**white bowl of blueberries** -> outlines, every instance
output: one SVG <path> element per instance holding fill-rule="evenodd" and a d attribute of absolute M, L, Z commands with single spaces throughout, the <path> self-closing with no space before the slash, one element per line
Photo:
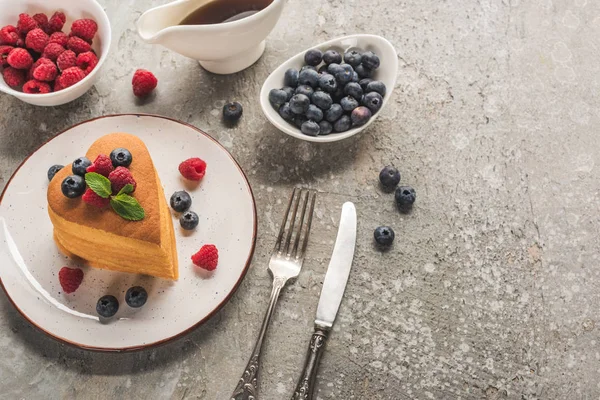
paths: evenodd
<path fill-rule="evenodd" d="M 333 142 L 353 136 L 365 129 L 373 122 L 390 97 L 396 82 L 398 63 L 396 51 L 389 41 L 380 36 L 359 34 L 336 39 L 326 42 L 300 53 L 286 61 L 270 74 L 263 84 L 260 95 L 261 106 L 265 115 L 273 125 L 289 135 L 303 140 L 315 142 Z"/>

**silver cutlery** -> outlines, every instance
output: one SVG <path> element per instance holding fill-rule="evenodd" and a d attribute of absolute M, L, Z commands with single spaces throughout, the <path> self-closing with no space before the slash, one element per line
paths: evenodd
<path fill-rule="evenodd" d="M 293 396 L 291 400 L 313 400 L 314 392 L 316 381 L 316 375 L 324 348 L 338 311 L 350 272 L 354 255 L 356 240 L 356 226 L 357 222 L 355 205 L 349 201 L 343 204 L 337 238 L 329 265 L 323 284 L 317 310 L 314 332 L 309 343 L 309 348 L 304 367 Z"/>
<path fill-rule="evenodd" d="M 295 278 L 299 275 L 303 263 L 312 221 L 316 198 L 316 192 L 309 190 L 294 189 L 288 204 L 269 264 L 268 269 L 273 279 L 273 285 L 268 308 L 264 318 L 258 338 L 249 361 L 232 395 L 231 400 L 258 400 L 259 376 L 261 361 L 261 352 L 263 341 L 280 294 L 281 290 L 290 279 Z"/>

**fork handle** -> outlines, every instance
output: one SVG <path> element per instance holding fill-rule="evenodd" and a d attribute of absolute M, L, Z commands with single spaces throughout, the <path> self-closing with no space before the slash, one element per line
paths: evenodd
<path fill-rule="evenodd" d="M 296 388 L 291 400 L 313 400 L 315 385 L 316 387 L 316 375 L 329 333 L 330 331 L 316 326 L 310 341 L 307 355 L 304 367 Z"/>
<path fill-rule="evenodd" d="M 252 354 L 244 371 L 231 397 L 231 400 L 258 400 L 259 374 L 261 363 L 261 356 L 262 344 L 281 291 L 288 279 L 282 278 L 274 278 L 272 291 L 268 308 L 263 321 L 259 335 Z"/>

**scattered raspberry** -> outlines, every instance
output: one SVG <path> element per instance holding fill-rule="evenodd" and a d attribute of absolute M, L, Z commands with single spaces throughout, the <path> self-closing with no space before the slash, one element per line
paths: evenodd
<path fill-rule="evenodd" d="M 216 269 L 218 262 L 218 249 L 213 245 L 204 245 L 196 254 L 192 255 L 191 259 L 195 265 L 199 267 L 208 271 L 212 271 Z"/>
<path fill-rule="evenodd" d="M 86 203 L 94 206 L 99 208 L 103 208 L 109 205 L 110 201 L 110 198 L 102 198 L 91 189 L 89 187 L 85 192 L 82 197 L 82 200 Z"/>
<path fill-rule="evenodd" d="M 190 180 L 197 181 L 201 180 L 205 174 L 207 165 L 205 161 L 204 161 L 199 158 L 191 158 L 186 160 L 179 165 L 179 171 L 183 177 Z"/>
<path fill-rule="evenodd" d="M 2 74 L 5 82 L 8 86 L 14 87 L 18 87 L 22 86 L 25 81 L 25 75 L 23 70 L 19 70 L 12 67 L 6 67 L 2 70 Z"/>
<path fill-rule="evenodd" d="M 43 57 L 47 58 L 53 61 L 56 61 L 59 55 L 63 53 L 66 49 L 64 47 L 57 43 L 49 43 L 44 49 L 42 54 L 42 58 Z"/>
<path fill-rule="evenodd" d="M 48 21 L 48 17 L 43 13 L 34 14 L 32 18 L 36 21 L 36 22 L 39 28 L 41 28 L 44 32 L 48 33 L 49 28 Z"/>
<path fill-rule="evenodd" d="M 13 48 L 12 46 L 4 45 L 0 45 L 0 67 L 4 67 L 8 66 L 7 57 L 10 52 Z"/>
<path fill-rule="evenodd" d="M 61 45 L 62 47 L 66 47 L 68 42 L 68 37 L 65 33 L 61 32 L 55 32 L 50 35 L 49 39 L 48 44 L 52 43 L 56 43 Z"/>
<path fill-rule="evenodd" d="M 98 62 L 98 58 L 94 53 L 90 52 L 86 52 L 78 55 L 76 61 L 76 65 L 84 71 L 87 76 L 93 69 L 94 69 Z"/>
<path fill-rule="evenodd" d="M 47 44 L 49 37 L 43 30 L 39 28 L 35 28 L 27 33 L 25 41 L 26 47 L 39 53 L 43 52 Z"/>
<path fill-rule="evenodd" d="M 45 81 L 50 82 L 55 80 L 58 74 L 58 70 L 55 64 L 51 62 L 47 63 L 42 63 L 35 68 L 32 72 L 34 79 L 41 81 Z"/>
<path fill-rule="evenodd" d="M 23 35 L 27 34 L 30 31 L 39 27 L 37 23 L 31 16 L 26 13 L 20 13 L 17 25 L 17 30 Z"/>
<path fill-rule="evenodd" d="M 90 19 L 80 19 L 73 22 L 71 28 L 71 34 L 75 36 L 79 37 L 87 41 L 92 41 L 96 33 L 98 28 L 97 24 L 94 20 Z"/>
<path fill-rule="evenodd" d="M 91 47 L 89 43 L 79 37 L 73 36 L 68 39 L 67 48 L 73 51 L 77 54 L 87 52 L 91 50 Z"/>
<path fill-rule="evenodd" d="M 115 169 L 108 175 L 108 179 L 111 181 L 111 185 L 113 194 L 117 193 L 127 184 L 132 184 L 134 188 L 134 192 L 136 187 L 136 183 L 129 169 L 124 167 L 120 166 Z"/>
<path fill-rule="evenodd" d="M 50 93 L 52 90 L 48 83 L 35 80 L 29 80 L 24 84 L 22 89 L 24 93 L 33 94 L 39 94 Z"/>
<path fill-rule="evenodd" d="M 157 85 L 157 78 L 149 71 L 143 69 L 139 69 L 135 71 L 132 81 L 134 95 L 138 97 L 144 97 L 150 94 L 154 89 Z"/>
<path fill-rule="evenodd" d="M 100 154 L 95 160 L 86 170 L 88 172 L 95 172 L 106 177 L 114 170 L 113 165 L 111 160 L 108 156 Z"/>
<path fill-rule="evenodd" d="M 85 74 L 80 68 L 76 67 L 71 67 L 64 70 L 61 75 L 57 79 L 57 80 L 62 88 L 67 88 L 75 84 L 85 78 Z"/>
<path fill-rule="evenodd" d="M 33 63 L 33 59 L 27 50 L 20 48 L 14 48 L 9 54 L 7 58 L 8 64 L 13 67 L 19 69 L 28 69 Z"/>
<path fill-rule="evenodd" d="M 60 32 L 65 24 L 66 18 L 65 14 L 62 12 L 57 11 L 53 14 L 49 20 L 48 25 L 48 29 L 50 33 L 56 32 Z"/>
<path fill-rule="evenodd" d="M 58 68 L 62 71 L 63 71 L 71 67 L 75 67 L 76 66 L 76 62 L 77 56 L 72 50 L 66 50 L 58 56 L 57 60 L 56 60 Z"/>
<path fill-rule="evenodd" d="M 82 270 L 77 268 L 62 267 L 59 273 L 59 281 L 62 288 L 65 293 L 69 294 L 75 292 L 83 281 L 84 274 Z"/>
<path fill-rule="evenodd" d="M 14 46 L 17 44 L 20 39 L 19 34 L 18 36 L 17 28 L 11 25 L 7 25 L 0 29 L 0 43 L 2 44 Z"/>

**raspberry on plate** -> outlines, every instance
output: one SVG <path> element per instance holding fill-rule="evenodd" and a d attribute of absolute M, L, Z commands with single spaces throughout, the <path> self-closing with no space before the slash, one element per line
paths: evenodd
<path fill-rule="evenodd" d="M 0 29 L 0 44 L 15 46 L 18 42 L 20 38 L 18 33 L 17 28 L 11 25 L 7 25 Z"/>
<path fill-rule="evenodd" d="M 22 48 L 15 48 L 8 54 L 7 61 L 9 65 L 17 69 L 28 69 L 33 63 L 33 59 L 28 51 Z"/>
<path fill-rule="evenodd" d="M 62 288 L 65 293 L 69 294 L 75 292 L 81 284 L 84 278 L 84 274 L 82 270 L 78 268 L 62 267 L 59 273 L 59 281 Z"/>
<path fill-rule="evenodd" d="M 132 83 L 134 95 L 138 97 L 144 97 L 150 94 L 156 87 L 158 82 L 156 77 L 151 72 L 143 69 L 136 70 L 132 79 Z"/>
<path fill-rule="evenodd" d="M 67 50 L 60 54 L 56 60 L 57 65 L 60 70 L 63 71 L 69 68 L 74 67 L 76 66 L 76 62 L 77 56 L 72 50 Z"/>
<path fill-rule="evenodd" d="M 205 176 L 207 166 L 206 162 L 199 158 L 191 158 L 186 160 L 179 165 L 179 170 L 182 176 L 187 179 L 195 181 L 201 180 Z"/>
<path fill-rule="evenodd" d="M 71 32 L 73 35 L 83 39 L 87 41 L 92 41 L 96 33 L 98 28 L 97 24 L 94 20 L 90 19 L 78 19 L 80 20 L 75 20 L 72 24 L 71 28 Z"/>
<path fill-rule="evenodd" d="M 81 53 L 77 56 L 76 63 L 77 67 L 83 70 L 86 75 L 87 75 L 94 69 L 98 62 L 98 58 L 94 53 L 90 51 L 90 52 Z"/>
<path fill-rule="evenodd" d="M 49 20 L 48 24 L 48 28 L 49 32 L 60 32 L 62 29 L 66 21 L 66 17 L 64 13 L 59 11 L 58 11 L 53 14 Z"/>
<path fill-rule="evenodd" d="M 65 69 L 62 73 L 57 79 L 62 88 L 66 88 L 72 86 L 78 82 L 85 78 L 85 74 L 80 68 L 76 67 L 72 67 Z"/>
<path fill-rule="evenodd" d="M 88 188 L 85 192 L 82 197 L 82 200 L 86 203 L 94 206 L 99 208 L 103 208 L 109 205 L 110 201 L 110 198 L 103 198 L 94 192 L 92 189 Z"/>
<path fill-rule="evenodd" d="M 136 183 L 129 169 L 122 167 L 118 167 L 108 175 L 108 179 L 111 181 L 111 185 L 113 194 L 117 194 L 124 186 L 128 184 L 132 184 L 135 192 L 136 187 Z"/>
<path fill-rule="evenodd" d="M 45 82 L 34 80 L 29 80 L 24 84 L 22 89 L 24 93 L 33 94 L 41 94 L 50 93 L 52 90 L 49 84 Z"/>
<path fill-rule="evenodd" d="M 49 28 L 47 15 L 43 13 L 37 13 L 32 16 L 32 17 L 36 22 L 39 28 L 43 30 L 43 31 L 47 33 Z"/>
<path fill-rule="evenodd" d="M 54 81 L 58 73 L 58 70 L 55 64 L 51 62 L 46 63 L 42 63 L 35 68 L 32 72 L 33 78 L 40 81 L 45 81 L 49 82 Z"/>
<path fill-rule="evenodd" d="M 17 25 L 17 30 L 23 35 L 27 34 L 30 31 L 39 27 L 37 23 L 31 16 L 26 13 L 20 13 Z"/>
<path fill-rule="evenodd" d="M 195 265 L 199 267 L 208 271 L 212 271 L 216 269 L 218 262 L 218 249 L 213 245 L 204 245 L 196 254 L 192 255 L 191 259 Z"/>
<path fill-rule="evenodd" d="M 0 67 L 4 67 L 8 66 L 7 58 L 9 53 L 13 50 L 14 47 L 7 45 L 0 45 Z"/>
<path fill-rule="evenodd" d="M 114 170 L 113 165 L 111 159 L 107 155 L 100 154 L 88 168 L 87 166 L 86 172 L 95 172 L 106 177 Z"/>
<path fill-rule="evenodd" d="M 8 86 L 15 87 L 21 87 L 25 81 L 25 75 L 23 70 L 19 70 L 12 67 L 6 67 L 2 70 L 2 74 L 5 82 Z"/>
<path fill-rule="evenodd" d="M 68 38 L 67 48 L 73 51 L 77 54 L 87 52 L 91 50 L 91 46 L 89 43 L 82 39 L 76 36 L 72 36 Z"/>
<path fill-rule="evenodd" d="M 55 32 L 50 35 L 48 42 L 48 44 L 52 43 L 56 43 L 62 45 L 60 46 L 66 47 L 68 42 L 69 37 L 64 33 L 62 32 Z"/>
<path fill-rule="evenodd" d="M 58 57 L 61 54 L 65 51 L 65 48 L 61 45 L 57 43 L 48 43 L 44 49 L 42 54 L 42 58 L 43 57 L 47 58 L 53 61 L 56 61 Z"/>

